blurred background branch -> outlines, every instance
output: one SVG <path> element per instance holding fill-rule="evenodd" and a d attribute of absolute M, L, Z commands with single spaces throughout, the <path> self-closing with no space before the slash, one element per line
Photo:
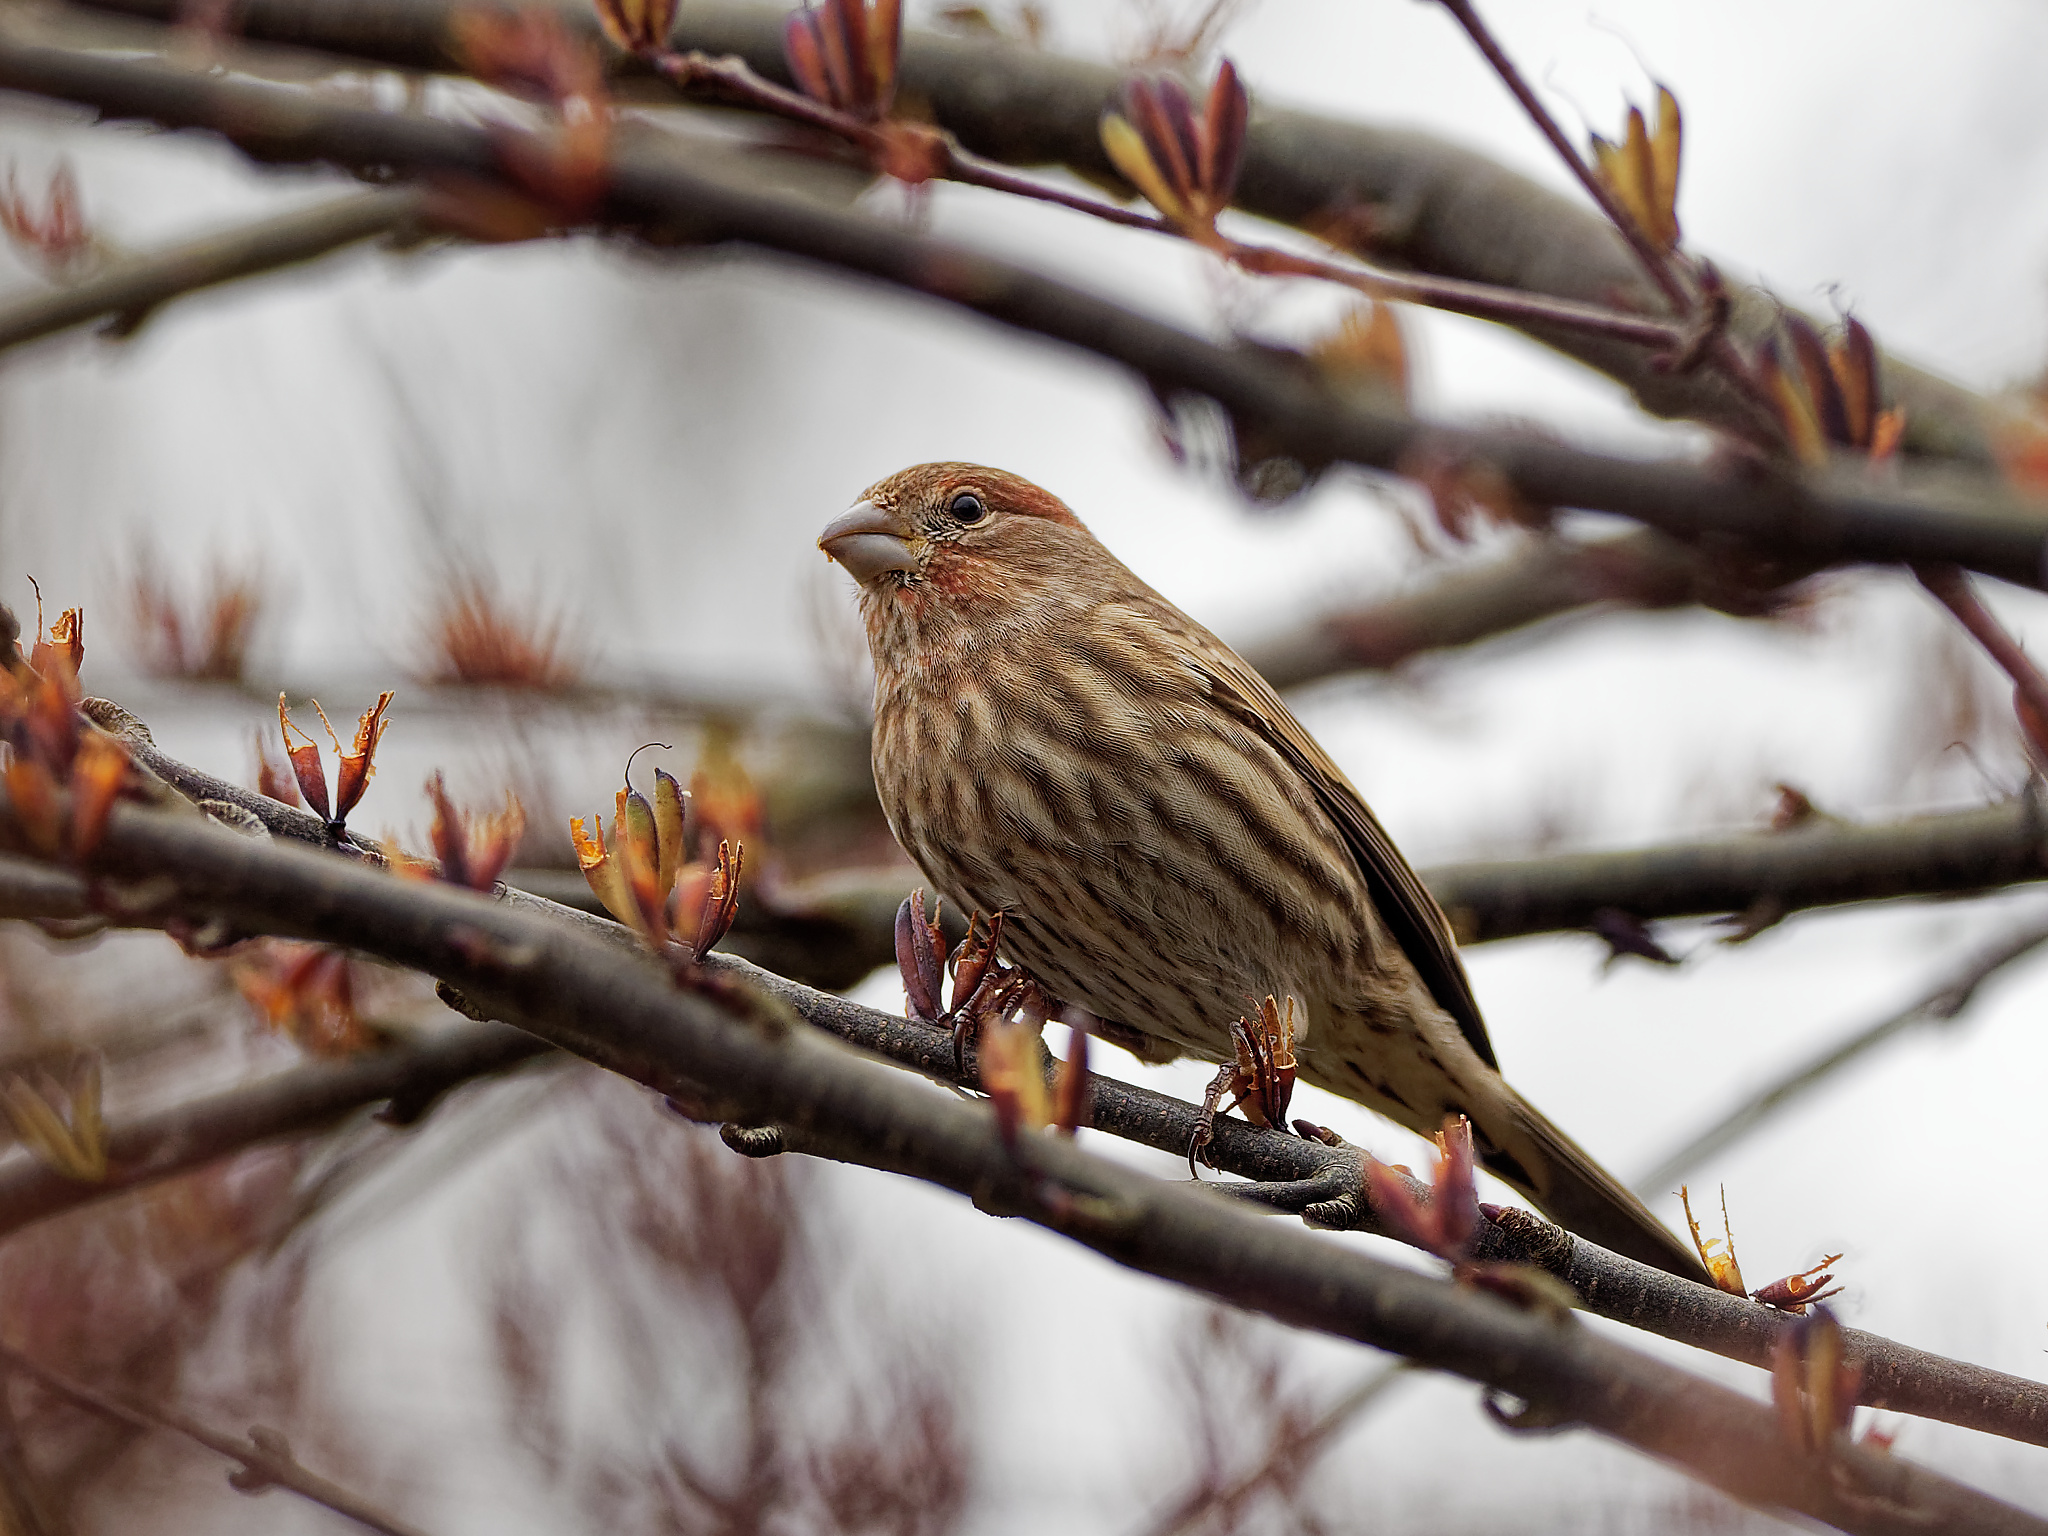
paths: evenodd
<path fill-rule="evenodd" d="M 120 339 L 132 335 L 165 303 L 201 290 L 274 272 L 401 229 L 416 216 L 421 202 L 414 188 L 396 188 L 363 193 L 309 207 L 149 254 L 120 259 L 79 280 L 43 293 L 0 303 L 0 350 L 11 349 L 79 325 L 103 320 L 102 334 Z"/>

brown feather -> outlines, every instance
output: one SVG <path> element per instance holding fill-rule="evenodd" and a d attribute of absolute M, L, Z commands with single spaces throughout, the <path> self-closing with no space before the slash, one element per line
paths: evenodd
<path fill-rule="evenodd" d="M 1498 1062 L 1446 916 L 1396 847 L 1353 785 L 1259 674 L 1229 651 L 1204 656 L 1216 702 L 1265 737 L 1313 789 L 1320 803 L 1340 829 L 1382 919 L 1440 1007 L 1448 1013 L 1485 1064 L 1498 1071 Z"/>

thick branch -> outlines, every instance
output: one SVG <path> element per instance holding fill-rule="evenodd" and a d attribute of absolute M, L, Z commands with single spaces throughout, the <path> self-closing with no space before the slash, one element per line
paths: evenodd
<path fill-rule="evenodd" d="M 1994 806 L 1876 825 L 1856 825 L 1818 816 L 1782 832 L 1764 832 L 1657 847 L 1439 866 L 1424 872 L 1424 879 L 1467 943 L 1552 931 L 1590 929 L 1603 908 L 1646 919 L 1742 913 L 1765 923 L 1795 911 L 1860 901 L 1975 893 L 2048 876 L 2048 816 L 2035 789 Z"/>
<path fill-rule="evenodd" d="M 1246 212 L 1331 237 L 1380 262 L 1450 279 L 1553 296 L 1561 300 L 1655 312 L 1661 300 L 1616 230 L 1594 211 L 1460 146 L 1417 131 L 1377 127 L 1266 104 L 1255 100 L 1236 203 Z M 1120 70 L 996 41 L 912 31 L 904 39 L 901 91 L 973 152 L 1013 164 L 1061 163 L 1100 183 L 1119 179 L 1101 146 L 1097 125 L 1123 84 Z M 242 0 L 235 12 L 236 29 L 251 39 L 329 51 L 413 69 L 461 71 L 447 25 L 464 0 Z M 1660 371 L 1643 348 L 1575 331 L 1529 324 L 1527 334 L 1621 380 L 1653 414 L 1741 425 L 1748 416 L 1740 394 L 1710 370 Z M 1891 393 L 1907 412 L 1907 450 L 1992 463 L 1984 402 L 1948 381 L 1889 358 L 1884 366 Z M 782 11 L 765 6 L 692 0 L 679 8 L 672 44 L 677 50 L 737 55 L 763 77 L 789 84 L 781 46 Z M 1731 331 L 1740 338 L 1760 335 L 1773 323 L 1777 305 L 1763 293 L 1739 294 Z M 97 8 L 162 21 L 178 19 L 177 0 L 88 0 Z M 595 36 L 591 11 L 579 0 L 556 0 L 571 23 Z"/>
<path fill-rule="evenodd" d="M 2002 495 L 1925 486 L 1881 490 L 1849 472 L 1810 482 L 1757 464 L 1712 466 L 1610 458 L 1540 441 L 1432 427 L 1359 409 L 1299 366 L 1259 350 L 1221 346 L 1000 259 L 923 238 L 868 219 L 741 188 L 698 174 L 656 134 L 621 144 L 612 162 L 610 214 L 617 221 L 651 225 L 665 239 L 700 244 L 737 243 L 849 271 L 962 306 L 1010 327 L 1048 337 L 1123 364 L 1163 394 L 1207 395 L 1230 413 L 1249 458 L 1288 457 L 1312 466 L 1339 460 L 1396 472 L 1422 454 L 1437 462 L 1484 461 L 1535 505 L 1583 507 L 1622 513 L 1684 537 L 1748 544 L 1802 568 L 1844 561 L 1943 561 L 2030 586 L 2048 584 L 2048 514 Z M 108 114 L 219 131 L 261 159 L 330 162 L 495 180 L 501 161 L 489 130 L 334 105 L 298 92 L 179 71 L 152 63 L 0 41 L 0 86 L 97 106 Z"/>
<path fill-rule="evenodd" d="M 76 283 L 0 302 L 0 351 L 106 317 L 120 336 L 130 335 L 162 304 L 186 294 L 301 263 L 394 230 L 416 214 L 419 199 L 412 189 L 403 188 L 355 194 L 150 254 L 125 260 Z"/>
<path fill-rule="evenodd" d="M 1752 1363 L 1764 1365 L 1789 1318 L 1754 1303 L 1668 1276 L 1582 1241 L 1525 1212 L 1509 1211 L 1485 1228 L 1480 1257 L 1538 1264 L 1565 1277 L 1592 1310 Z M 1864 1402 L 2048 1445 L 2048 1388 L 1850 1331 L 1846 1347 L 1865 1366 Z M 1263 1183 L 1233 1190 L 1277 1209 L 1308 1212 L 1325 1221 L 1370 1227 L 1356 1154 L 1224 1118 L 1207 1153 L 1215 1167 Z M 734 957 L 712 956 L 710 974 L 767 996 L 777 1011 L 940 1081 L 978 1082 L 973 1052 L 959 1072 L 951 1033 L 892 1017 L 759 970 Z M 1200 1114 L 1193 1105 L 1097 1076 L 1090 1095 L 1094 1128 L 1177 1155 L 1189 1146 Z M 243 925 L 356 944 L 321 918 L 318 877 L 302 866 L 290 893 L 270 905 L 247 892 L 230 903 Z M 517 911 L 605 946 L 622 966 L 638 964 L 638 948 L 619 926 L 511 890 L 501 900 Z M 874 1164 L 873 1142 L 777 1112 L 778 1139 L 793 1148 Z M 423 943 L 433 926 L 411 903 L 443 896 L 413 882 L 382 882 L 364 896 L 375 909 L 398 903 L 384 918 Z M 524 939 L 512 947 L 459 923 L 453 943 L 469 963 L 494 968 L 501 960 L 523 971 L 539 954 Z M 172 818 L 159 833 L 173 845 L 196 837 L 224 855 L 214 830 L 193 817 Z M 729 1091 L 686 1091 L 688 1098 L 728 1103 Z M 85 886 L 76 876 L 50 870 L 51 879 L 73 882 L 82 904 Z M 359 945 L 409 964 L 406 955 L 372 944 Z M 191 896 L 194 906 L 212 913 L 222 904 Z M 247 845 L 259 863 L 273 850 Z"/>
<path fill-rule="evenodd" d="M 1785 831 L 1759 831 L 1642 848 L 1549 854 L 1531 858 L 1438 865 L 1419 871 L 1425 884 L 1451 917 L 1462 943 L 1473 944 L 1548 932 L 1593 930 L 1605 910 L 1647 920 L 1739 914 L 1753 924 L 1769 924 L 1797 912 L 1868 901 L 1971 895 L 2048 878 L 2048 813 L 2036 788 L 1993 806 L 1865 825 L 1818 816 Z M 917 879 L 910 871 L 892 868 L 840 876 L 831 899 L 784 925 L 771 909 L 754 909 L 759 932 L 749 943 L 795 945 L 809 936 L 831 944 L 834 968 L 859 975 L 892 962 L 894 910 Z M 512 871 L 508 881 L 568 905 L 595 908 L 580 877 L 566 872 Z M 0 886 L 0 915 L 7 915 L 7 890 Z"/>
<path fill-rule="evenodd" d="M 148 900 L 156 912 L 206 913 L 254 929 L 344 944 L 441 977 L 483 1007 L 585 1057 L 686 1101 L 731 1103 L 739 1114 L 864 1152 L 863 1160 L 922 1177 L 1064 1233 L 1124 1263 L 1291 1322 L 1362 1341 L 1480 1381 L 1689 1468 L 1739 1498 L 1806 1513 L 1852 1531 L 1899 1532 L 1948 1523 L 1986 1531 L 2048 1531 L 2045 1523 L 1895 1458 L 1839 1442 L 1823 1457 L 1794 1450 L 1767 1409 L 1559 1319 L 1395 1268 L 1296 1228 L 1260 1221 L 1210 1194 L 1149 1179 L 1054 1139 L 1032 1137 L 1008 1149 L 987 1113 L 860 1060 L 820 1033 L 784 1026 L 725 986 L 719 991 L 755 1021 L 744 1024 L 702 995 L 677 991 L 661 967 L 557 922 L 444 886 L 395 879 L 346 859 L 236 836 L 198 819 L 122 804 L 93 863 L 113 900 Z"/>

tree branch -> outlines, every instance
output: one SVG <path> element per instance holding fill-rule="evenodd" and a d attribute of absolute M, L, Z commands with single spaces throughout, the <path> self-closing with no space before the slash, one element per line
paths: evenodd
<path fill-rule="evenodd" d="M 1757 831 L 1640 848 L 1557 853 L 1528 858 L 1437 865 L 1419 870 L 1423 882 L 1451 917 L 1461 943 L 1475 944 L 1550 932 L 1595 932 L 1602 912 L 1615 911 L 1646 921 L 1735 914 L 1760 927 L 1802 911 L 1881 900 L 1975 895 L 2048 878 L 2048 811 L 2036 786 L 1995 805 L 1874 824 L 1855 824 L 1820 815 L 1784 831 Z M 749 945 L 790 949 L 812 938 L 831 945 L 831 968 L 840 975 L 862 975 L 892 962 L 895 907 L 918 880 L 912 871 L 893 867 L 841 873 L 829 894 L 787 921 L 757 902 Z M 566 871 L 508 871 L 508 882 L 568 905 L 596 910 L 581 877 Z M 10 915 L 6 887 L 0 887 L 0 916 Z"/>
<path fill-rule="evenodd" d="M 860 217 L 743 189 L 698 174 L 657 134 L 622 142 L 611 161 L 609 212 L 615 221 L 652 227 L 665 240 L 701 244 L 737 243 L 845 270 L 961 306 L 1010 327 L 1054 339 L 1125 365 L 1163 395 L 1206 395 L 1229 413 L 1248 461 L 1280 456 L 1314 467 L 1338 460 L 1397 473 L 1420 454 L 1436 462 L 1484 462 L 1534 505 L 1582 507 L 1621 513 L 1680 536 L 1747 545 L 1802 568 L 1845 561 L 1950 563 L 2030 586 L 2048 585 L 2048 513 L 2005 495 L 1926 482 L 1879 490 L 1849 470 L 1810 480 L 1757 463 L 1714 466 L 1605 457 L 1546 442 L 1436 427 L 1361 410 L 1299 365 L 1257 349 L 1221 346 L 1000 259 L 928 239 Z M 296 91 L 173 70 L 161 64 L 0 41 L 0 87 L 93 105 L 110 115 L 218 131 L 257 157 L 498 181 L 498 140 L 489 129 L 334 105 Z"/>
<path fill-rule="evenodd" d="M 780 1014 L 720 982 L 721 1005 L 698 993 L 677 991 L 665 969 L 565 923 L 445 886 L 394 879 L 346 859 L 233 835 L 200 819 L 126 804 L 116 806 L 92 868 L 126 921 L 205 913 L 249 929 L 343 944 L 439 976 L 482 1008 L 682 1101 L 730 1104 L 737 1115 L 856 1151 L 860 1161 L 925 1178 L 1073 1237 L 1119 1261 L 1302 1326 L 1317 1327 L 1468 1376 L 1685 1466 L 1739 1497 L 1807 1513 L 1853 1531 L 1904 1531 L 1916 1522 L 1971 1522 L 1971 1529 L 2048 1531 L 2045 1523 L 1893 1458 L 1842 1442 L 1818 1458 L 1793 1449 L 1766 1409 L 1577 1327 L 1372 1260 L 1298 1229 L 1262 1222 L 1208 1193 L 1151 1180 L 1052 1138 L 1032 1136 L 1006 1147 L 988 1114 L 856 1058 L 821 1033 L 775 1024 Z M 923 1030 L 940 1050 L 952 1049 L 943 1031 Z M 854 1005 L 819 997 L 820 1011 Z"/>
<path fill-rule="evenodd" d="M 396 229 L 417 215 L 420 198 L 412 188 L 399 188 L 354 194 L 118 263 L 73 284 L 0 301 L 0 352 L 105 317 L 111 317 L 110 333 L 123 337 L 133 334 L 162 304 L 193 292 L 305 262 Z"/>
<path fill-rule="evenodd" d="M 1314 616 L 1279 635 L 1241 649 L 1246 658 L 1277 689 L 1295 688 L 1344 672 L 1391 669 L 1416 654 L 1470 645 L 1598 604 L 1658 608 L 1698 602 L 1753 615 L 1769 602 L 1767 593 L 1736 594 L 1715 583 L 1694 551 L 1653 530 L 1642 529 L 1592 540 L 1555 535 L 1534 538 L 1495 558 L 1450 569 L 1429 584 L 1349 610 Z"/>
<path fill-rule="evenodd" d="M 1422 876 L 1455 925 L 1461 942 L 1472 943 L 1551 931 L 1590 929 L 1605 908 L 1646 920 L 1740 912 L 1763 924 L 1798 910 L 1901 897 L 1969 894 L 2048 877 L 2048 813 L 2035 786 L 2018 796 L 1992 806 L 1874 825 L 1855 825 L 1819 815 L 1789 829 L 1645 848 L 1436 866 Z"/>
<path fill-rule="evenodd" d="M 1537 325 L 1577 330 L 1674 354 L 1692 339 L 1686 324 L 1667 319 L 1462 280 L 1395 273 L 1355 262 L 1331 260 L 1231 239 L 1212 229 L 1201 240 L 1202 247 L 1253 274 L 1305 277 L 1342 286 L 1380 300 L 1405 302 L 1514 325 Z M 714 59 L 702 54 L 669 52 L 647 61 L 685 93 L 711 85 L 722 97 L 837 135 L 862 149 L 874 163 L 885 163 L 889 152 L 886 130 L 762 78 L 737 56 Z M 1195 238 L 1167 218 L 1132 210 L 1018 174 L 962 149 L 955 140 L 944 138 L 926 145 L 932 176 L 1046 203 L 1114 224 L 1182 240 Z"/>
<path fill-rule="evenodd" d="M 1383 128 L 1276 106 L 1255 100 L 1235 205 L 1245 212 L 1315 233 L 1377 261 L 1442 278 L 1651 313 L 1660 301 L 1615 228 L 1583 206 L 1462 147 L 1413 130 Z M 904 37 L 899 88 L 970 151 L 1007 164 L 1062 164 L 1101 184 L 1120 181 L 1101 146 L 1097 125 L 1121 92 L 1123 71 L 989 39 L 910 31 Z M 464 67 L 449 39 L 449 20 L 465 0 L 240 0 L 234 25 L 248 39 L 350 55 L 408 69 L 461 72 Z M 1640 346 L 1531 322 L 1525 333 L 1621 381 L 1651 413 L 1741 426 L 1751 418 L 1741 392 L 1711 370 L 1662 370 Z M 1985 403 L 1958 385 L 1889 357 L 1883 367 L 1894 401 L 1906 408 L 1906 450 L 1993 465 Z M 771 82 L 790 84 L 782 53 L 783 12 L 767 6 L 692 0 L 680 8 L 670 42 L 677 51 L 736 56 Z M 1761 291 L 1738 292 L 1730 334 L 1759 337 L 1776 322 L 1777 301 Z M 161 21 L 178 20 L 177 0 L 86 0 L 95 9 Z M 593 14 L 581 0 L 555 0 L 569 24 L 595 38 Z M 644 73 L 644 63 L 612 54 L 624 74 Z"/>
<path fill-rule="evenodd" d="M 1751 1364 L 1766 1365 L 1790 1318 L 1756 1303 L 1669 1276 L 1576 1238 L 1526 1212 L 1509 1209 L 1485 1226 L 1477 1254 L 1483 1259 L 1537 1264 L 1561 1276 L 1593 1311 Z M 1844 1345 L 1865 1370 L 1863 1402 L 2048 1445 L 2048 1388 L 1849 1330 Z M 1360 1154 L 1224 1118 L 1206 1155 L 1215 1167 L 1259 1183 L 1228 1187 L 1241 1198 L 1332 1224 L 1376 1229 L 1363 1200 Z M 828 996 L 732 957 L 714 954 L 706 967 L 724 990 L 763 995 L 776 1018 L 800 1018 L 819 1030 L 941 1082 L 979 1083 L 974 1051 L 961 1072 L 951 1034 Z M 248 931 L 279 932 L 351 945 L 410 965 L 409 952 L 339 931 L 321 895 L 320 867 L 349 868 L 347 859 L 301 867 L 271 904 L 241 884 L 245 868 L 227 850 L 240 841 L 261 870 L 265 856 L 289 851 L 222 835 L 200 818 L 153 814 L 161 851 L 196 839 L 234 871 L 179 899 L 187 911 L 228 912 Z M 1091 1126 L 1180 1157 L 1192 1142 L 1200 1112 L 1189 1104 L 1098 1076 L 1091 1081 Z M 501 907 L 548 932 L 598 943 L 618 966 L 637 969 L 645 955 L 623 927 L 516 891 L 500 891 Z M 776 1128 L 765 1137 L 766 1150 L 802 1150 L 926 1176 L 919 1168 L 882 1160 L 862 1136 L 780 1111 L 760 1116 Z M 379 920 L 414 944 L 431 942 L 435 924 L 412 903 L 438 903 L 462 894 L 413 882 L 377 881 L 360 895 Z M 457 919 L 451 943 L 461 961 L 506 985 L 502 966 L 522 974 L 541 956 L 528 938 L 510 942 Z M 678 1064 L 587 1041 L 575 1050 L 669 1092 Z M 311 815 L 282 806 L 281 835 L 317 844 L 324 835 Z M 684 1087 L 684 1101 L 718 1103 L 722 1114 L 744 1115 L 727 1089 Z M 50 879 L 71 881 L 73 905 L 85 905 L 87 884 L 76 875 L 49 869 Z M 121 921 L 161 922 L 163 913 L 123 910 Z M 118 886 L 99 887 L 101 904 L 127 901 Z M 182 872 L 187 854 L 158 852 Z M 561 1041 L 559 1028 L 541 1025 L 536 1032 Z M 581 1000 L 602 1011 L 603 996 Z M 23 865 L 10 858 L 0 873 Z"/>

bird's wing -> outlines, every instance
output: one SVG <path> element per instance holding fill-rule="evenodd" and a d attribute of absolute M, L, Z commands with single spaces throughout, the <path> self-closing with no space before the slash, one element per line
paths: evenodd
<path fill-rule="evenodd" d="M 1198 663 L 1218 704 L 1266 740 L 1309 785 L 1342 834 L 1381 917 L 1439 1005 L 1455 1020 L 1465 1037 L 1488 1067 L 1499 1067 L 1446 916 L 1392 842 L 1358 792 L 1262 677 L 1240 659 L 1218 645 L 1202 654 Z"/>

